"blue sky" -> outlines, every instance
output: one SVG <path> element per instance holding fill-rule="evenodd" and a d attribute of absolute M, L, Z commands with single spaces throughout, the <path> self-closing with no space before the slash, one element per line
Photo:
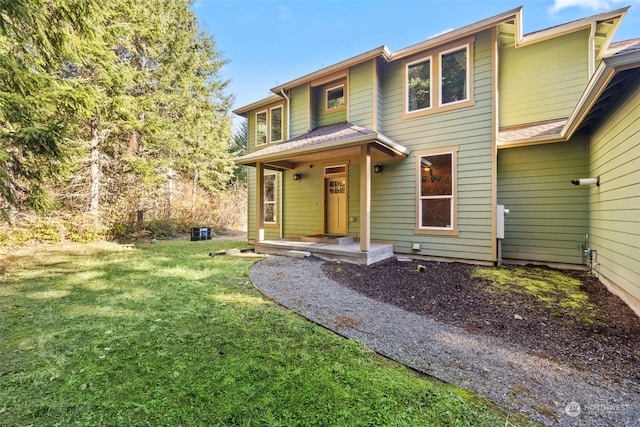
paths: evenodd
<path fill-rule="evenodd" d="M 613 40 L 640 38 L 640 0 L 537 0 L 533 1 L 437 0 L 300 0 L 296 1 L 260 0 L 195 0 L 192 9 L 198 17 L 202 28 L 215 38 L 218 49 L 229 62 L 222 71 L 222 77 L 231 81 L 227 93 L 235 96 L 234 109 L 270 96 L 270 88 L 385 44 L 392 51 L 406 47 L 447 31 L 467 25 L 523 5 L 524 34 L 631 4 L 631 8 Z"/>

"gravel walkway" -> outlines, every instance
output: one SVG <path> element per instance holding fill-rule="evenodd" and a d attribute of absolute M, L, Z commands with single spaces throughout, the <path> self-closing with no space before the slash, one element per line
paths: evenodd
<path fill-rule="evenodd" d="M 552 426 L 640 426 L 640 385 L 629 381 L 577 370 L 531 354 L 526 350 L 492 337 L 467 333 L 464 329 L 441 323 L 368 298 L 327 278 L 321 269 L 323 261 L 313 258 L 268 257 L 254 265 L 250 273 L 251 280 L 262 293 L 284 306 L 321 325 L 343 336 L 358 338 L 368 348 L 426 374 L 482 395 L 494 402 L 511 410 L 527 414 L 535 421 Z"/>

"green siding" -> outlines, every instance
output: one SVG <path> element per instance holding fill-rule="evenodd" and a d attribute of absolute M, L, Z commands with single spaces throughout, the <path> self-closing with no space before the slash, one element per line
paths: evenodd
<path fill-rule="evenodd" d="M 585 30 L 519 48 L 511 47 L 501 49 L 499 59 L 499 75 L 500 113 L 499 122 L 502 127 L 568 117 L 571 113 L 583 91 L 588 80 L 588 44 L 589 32 Z"/>
<path fill-rule="evenodd" d="M 505 220 L 505 238 L 502 245 L 502 255 L 504 259 L 513 259 L 578 264 L 583 263 L 581 246 L 585 241 L 588 228 L 588 188 L 571 185 L 570 180 L 587 176 L 588 136 L 583 135 L 574 137 L 570 142 L 504 149 L 498 152 L 498 202 L 511 211 Z"/>
<path fill-rule="evenodd" d="M 350 101 L 347 92 L 348 88 L 345 80 L 338 82 L 334 82 L 311 89 L 312 97 L 312 109 L 313 113 L 312 118 L 312 128 L 315 129 L 315 128 L 331 124 L 345 122 L 347 121 L 347 109 Z M 336 109 L 338 111 L 325 111 L 325 89 L 344 83 L 345 85 L 345 95 L 347 104 L 347 108 Z"/>
<path fill-rule="evenodd" d="M 248 187 L 248 211 L 247 236 L 249 241 L 254 241 L 256 234 L 256 222 L 255 218 L 256 206 L 256 194 L 255 190 L 256 172 L 256 168 L 250 166 L 247 171 Z M 282 207 L 282 184 L 283 174 L 278 174 L 279 186 L 279 202 L 277 207 L 279 220 L 277 224 L 265 224 L 265 239 L 278 239 L 280 236 L 280 226 Z"/>
<path fill-rule="evenodd" d="M 380 120 L 384 134 L 414 151 L 459 145 L 457 177 L 458 224 L 459 236 L 450 236 L 415 234 L 417 190 L 416 175 L 416 158 L 414 153 L 406 160 L 385 162 L 384 175 L 374 175 L 372 186 L 372 206 L 371 233 L 372 239 L 395 241 L 397 252 L 414 253 L 411 249 L 413 242 L 421 242 L 421 255 L 494 261 L 495 257 L 492 248 L 492 184 L 491 180 L 492 158 L 492 67 L 491 31 L 486 31 L 478 35 L 475 44 L 474 79 L 474 106 L 403 120 L 403 66 L 399 62 L 381 66 L 382 75 L 380 89 L 384 103 Z"/>
<path fill-rule="evenodd" d="M 640 98 L 640 82 L 636 81 L 628 90 L 629 95 L 622 99 L 611 115 L 592 136 L 590 149 L 589 164 L 590 176 L 601 176 L 601 187 L 593 186 L 589 188 L 591 214 L 589 232 L 590 247 L 597 250 L 598 273 L 633 296 L 636 300 L 640 300 L 640 166 Z"/>
<path fill-rule="evenodd" d="M 350 70 L 348 103 L 349 113 L 349 122 L 370 129 L 373 127 L 374 89 L 374 64 L 373 60 L 355 66 Z"/>
<path fill-rule="evenodd" d="M 291 108 L 291 133 L 290 138 L 292 138 L 303 134 L 309 131 L 309 95 L 310 93 L 308 85 L 302 85 L 304 86 L 297 87 L 291 90 L 290 96 Z"/>
<path fill-rule="evenodd" d="M 360 236 L 360 164 L 352 164 L 349 166 L 348 183 L 349 200 L 348 203 L 348 215 L 349 219 L 348 232 L 351 235 L 358 237 Z M 351 219 L 353 217 L 357 220 L 352 223 Z"/>
<path fill-rule="evenodd" d="M 261 108 L 251 111 L 247 116 L 247 150 L 249 153 L 268 146 L 270 144 L 264 144 L 260 146 L 256 146 L 255 142 L 256 130 L 256 113 L 258 112 L 267 111 L 267 121 L 270 122 L 270 114 L 271 108 L 278 106 L 282 106 L 282 134 L 284 139 L 287 139 L 288 114 L 286 101 L 271 104 Z"/>
<path fill-rule="evenodd" d="M 321 167 L 315 167 L 310 169 L 308 165 L 297 170 L 285 172 L 283 180 L 284 187 L 283 201 L 284 199 L 284 236 L 299 236 L 317 234 L 323 232 L 324 217 L 323 190 L 323 171 Z M 294 181 L 292 175 L 296 172 L 302 173 L 302 179 L 299 181 Z"/>

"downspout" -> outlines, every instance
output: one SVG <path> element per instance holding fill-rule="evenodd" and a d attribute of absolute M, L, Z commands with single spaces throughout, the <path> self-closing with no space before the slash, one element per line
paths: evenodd
<path fill-rule="evenodd" d="M 290 139 L 290 120 L 291 116 L 290 105 L 290 99 L 286 94 L 283 87 L 283 89 L 281 89 L 281 95 L 286 99 L 287 103 L 287 135 L 286 139 Z"/>
<path fill-rule="evenodd" d="M 279 207 L 279 213 L 280 217 L 279 226 L 279 231 L 280 239 L 284 238 L 284 224 L 283 226 L 284 218 L 283 214 L 284 212 L 284 208 L 283 204 L 284 198 L 284 180 L 285 179 L 281 179 L 280 186 L 281 190 L 279 196 L 280 200 Z M 286 99 L 287 103 L 287 132 L 286 139 L 290 139 L 290 131 L 291 127 L 290 122 L 291 117 L 290 104 L 290 100 L 285 91 L 283 87 L 281 90 L 281 95 Z M 284 178 L 284 170 L 281 175 Z"/>

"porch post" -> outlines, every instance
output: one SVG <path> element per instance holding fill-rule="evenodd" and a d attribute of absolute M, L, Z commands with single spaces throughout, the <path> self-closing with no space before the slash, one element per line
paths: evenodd
<path fill-rule="evenodd" d="M 255 202 L 256 210 L 256 227 L 255 231 L 256 233 L 255 237 L 256 243 L 264 240 L 264 172 L 265 168 L 263 163 L 257 162 L 256 165 L 256 204 Z"/>
<path fill-rule="evenodd" d="M 360 158 L 360 250 L 364 252 L 368 252 L 370 248 L 370 220 L 371 198 L 371 161 L 370 144 L 361 145 Z"/>

